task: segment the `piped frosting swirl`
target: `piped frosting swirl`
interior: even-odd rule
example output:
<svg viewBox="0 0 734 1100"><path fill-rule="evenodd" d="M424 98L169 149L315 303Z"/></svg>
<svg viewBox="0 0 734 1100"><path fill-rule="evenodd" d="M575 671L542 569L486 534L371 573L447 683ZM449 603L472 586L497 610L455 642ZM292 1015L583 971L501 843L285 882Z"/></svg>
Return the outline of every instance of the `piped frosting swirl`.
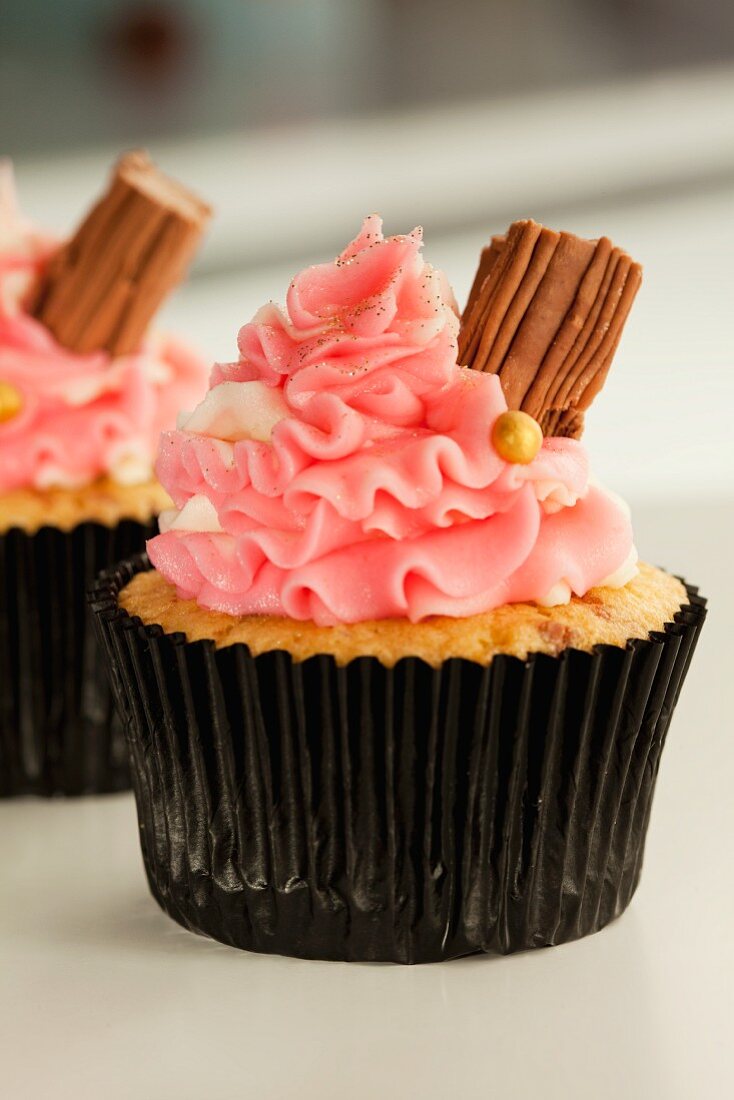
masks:
<svg viewBox="0 0 734 1100"><path fill-rule="evenodd" d="M402 616L417 621L431 615L467 616L510 602L568 598L612 578L622 584L634 573L632 537L628 514L620 502L589 482L586 451L575 439L546 438L534 461L524 466L507 464L490 445L492 425L507 408L498 377L457 366L457 308L445 277L421 259L422 232L383 238L380 219L373 216L335 262L305 269L289 286L286 311L267 305L239 332L239 361L214 367L206 400L163 437L156 471L177 507L162 517L161 534L148 544L152 561L183 597L231 614L278 614L328 625Z"/></svg>
<svg viewBox="0 0 734 1100"><path fill-rule="evenodd" d="M0 162L0 382L14 397L13 415L0 420L0 494L21 488L80 487L106 475L125 485L150 480L161 430L172 425L181 406L196 400L205 387L206 369L200 358L177 339L149 334L137 354L113 357L105 352L81 355L63 348L43 325L29 315L23 305L31 283L58 246L58 241L37 231L17 210L9 165Z"/></svg>

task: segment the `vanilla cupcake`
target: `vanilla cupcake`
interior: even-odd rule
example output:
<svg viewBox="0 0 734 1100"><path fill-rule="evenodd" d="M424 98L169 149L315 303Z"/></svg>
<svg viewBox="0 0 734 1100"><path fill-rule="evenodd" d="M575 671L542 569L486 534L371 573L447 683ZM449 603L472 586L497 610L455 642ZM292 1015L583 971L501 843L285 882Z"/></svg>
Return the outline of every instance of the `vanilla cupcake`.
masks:
<svg viewBox="0 0 734 1100"><path fill-rule="evenodd" d="M609 295L627 312L638 269L627 261L620 291L618 250L535 227L496 239L461 326L447 281L421 259L421 232L385 239L374 216L336 261L303 271L289 287L286 312L269 304L239 333L239 361L214 367L206 399L162 439L156 471L173 500L147 553L105 574L91 596L130 743L145 868L154 894L167 913L191 929L247 949L316 958L430 961L477 952L506 952L570 940L597 930L626 908L637 884L660 749L704 613L701 599L674 577L637 561L628 509L591 479L580 435L584 412L602 382L624 318L608 316ZM536 317L549 329L548 289L555 311L548 353L558 362L551 378ZM585 343L571 356L569 326ZM523 405L541 400L532 417Z"/></svg>
<svg viewBox="0 0 734 1100"><path fill-rule="evenodd" d="M89 245L90 233L110 208L107 195L67 245L39 233L18 213L8 164L0 167L0 795L103 792L130 786L125 740L114 709L85 602L85 590L100 569L141 548L155 529L155 518L171 501L154 476L153 462L161 431L174 425L177 409L196 400L205 388L206 368L199 356L175 338L136 330L151 306L149 287L136 297L135 237L121 216ZM118 195L131 165L129 157L118 168L111 191ZM140 155L135 161L138 176L157 173ZM149 262L158 249L155 236L148 232ZM119 288L125 285L129 310L121 311ZM156 305L166 283L166 272L155 288ZM139 192L151 219L156 205ZM106 347L123 338L127 348L115 352ZM128 253L115 261L118 241ZM86 272L73 267L83 258Z"/></svg>

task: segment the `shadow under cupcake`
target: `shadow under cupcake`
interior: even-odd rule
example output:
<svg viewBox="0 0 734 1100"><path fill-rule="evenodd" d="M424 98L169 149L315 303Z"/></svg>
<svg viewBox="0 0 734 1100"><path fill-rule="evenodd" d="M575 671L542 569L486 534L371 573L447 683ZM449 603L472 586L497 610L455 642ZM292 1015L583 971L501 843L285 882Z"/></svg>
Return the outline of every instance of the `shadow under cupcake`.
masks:
<svg viewBox="0 0 734 1100"><path fill-rule="evenodd" d="M446 280L421 261L419 233L383 240L376 218L335 262L303 272L289 287L287 318L269 306L239 333L240 362L215 368L206 400L162 441L157 471L175 503L144 555L104 573L90 597L129 739L145 867L154 897L182 925L238 947L310 958L419 962L562 943L596 931L624 910L637 887L660 754L706 610L695 590L650 565L637 565L628 513L620 500L589 482L586 453L578 442L585 410L603 381L640 276L638 267L603 238L591 243L523 221L486 249L460 332Z"/></svg>

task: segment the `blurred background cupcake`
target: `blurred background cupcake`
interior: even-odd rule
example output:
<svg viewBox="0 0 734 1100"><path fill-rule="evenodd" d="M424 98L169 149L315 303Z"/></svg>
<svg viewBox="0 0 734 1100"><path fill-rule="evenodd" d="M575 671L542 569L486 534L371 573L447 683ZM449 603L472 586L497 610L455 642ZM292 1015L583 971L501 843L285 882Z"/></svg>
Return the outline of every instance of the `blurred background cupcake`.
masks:
<svg viewBox="0 0 734 1100"><path fill-rule="evenodd" d="M108 190L69 241L62 242L36 230L18 210L10 162L0 163L0 794L77 794L122 789L129 784L124 738L114 712L84 604L84 590L98 570L143 545L168 497L153 476L153 460L160 432L174 423L177 409L197 399L205 385L206 365L183 341L148 331L148 323L164 297L183 276L209 216L208 207L157 170L143 153L132 153L117 164Z"/></svg>

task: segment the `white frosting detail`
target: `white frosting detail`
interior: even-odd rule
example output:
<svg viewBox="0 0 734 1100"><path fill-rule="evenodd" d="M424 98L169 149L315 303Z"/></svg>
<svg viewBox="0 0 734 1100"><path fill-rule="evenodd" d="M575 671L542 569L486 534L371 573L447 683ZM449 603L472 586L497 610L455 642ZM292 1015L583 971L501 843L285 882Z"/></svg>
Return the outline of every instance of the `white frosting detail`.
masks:
<svg viewBox="0 0 734 1100"><path fill-rule="evenodd" d="M554 585L550 589L543 598L536 600L537 606L547 607L551 607L570 603L571 593L571 587L565 579L561 579Z"/></svg>
<svg viewBox="0 0 734 1100"><path fill-rule="evenodd" d="M238 382L221 382L209 390L203 401L187 418L179 418L179 430L201 434L233 442L246 439L268 442L277 423L290 414L281 390L267 385L260 381Z"/></svg>
<svg viewBox="0 0 734 1100"><path fill-rule="evenodd" d="M158 353L149 337L145 354L138 356L120 356L113 360L103 372L92 372L88 375L80 374L72 378L64 379L63 383L52 387L52 391L68 405L73 407L86 405L107 393L118 393L129 383L130 360L135 359L142 369L146 380L152 385L162 387L172 380L174 373L171 366L157 357ZM89 353L93 359L96 353Z"/></svg>
<svg viewBox="0 0 734 1100"><path fill-rule="evenodd" d="M158 517L158 524L160 533L164 533L169 530L179 514L179 510L175 508L162 510Z"/></svg>
<svg viewBox="0 0 734 1100"><path fill-rule="evenodd" d="M49 461L39 467L34 483L34 487L41 490L52 488L71 489L81 488L88 483L87 479L70 477L64 469Z"/></svg>
<svg viewBox="0 0 734 1100"><path fill-rule="evenodd" d="M609 587L616 588L623 587L638 574L638 553L635 547L633 546L624 562L610 575L597 583L594 587ZM570 602L572 590L568 581L564 578L553 585L544 597L535 601L538 606L547 607L559 606Z"/></svg>
<svg viewBox="0 0 734 1100"><path fill-rule="evenodd" d="M637 563L639 556L636 548L633 544L625 561L611 574L599 582L598 587L611 587L615 588L624 586L637 575L639 571ZM621 498L618 498L622 504Z"/></svg>
<svg viewBox="0 0 734 1100"><path fill-rule="evenodd" d="M112 457L109 463L109 472L111 477L121 485L133 485L145 483L153 477L153 465L149 453L144 445L125 443Z"/></svg>
<svg viewBox="0 0 734 1100"><path fill-rule="evenodd" d="M557 512L566 507L571 507L576 504L579 498L579 494L574 493L569 487L559 480L551 479L537 480L533 485L536 498L541 504L545 513L550 514Z"/></svg>
<svg viewBox="0 0 734 1100"><path fill-rule="evenodd" d="M107 474L120 485L128 486L143 484L151 480L153 476L153 464L144 446L126 443L122 448L118 449L107 464ZM76 478L68 474L64 468L50 460L41 464L36 475L34 486L40 490L51 488L74 489L81 488L89 483L87 477Z"/></svg>
<svg viewBox="0 0 734 1100"><path fill-rule="evenodd" d="M57 394L68 405L74 407L87 405L107 392L118 390L117 377L119 373L112 365L106 374L93 374L88 377L79 376L75 378L66 380L62 386L58 387Z"/></svg>
<svg viewBox="0 0 734 1100"><path fill-rule="evenodd" d="M160 515L159 522L161 533L172 530L203 532L222 532L222 528L215 507L207 497L200 493L191 497L180 510L173 509L167 510Z"/></svg>

